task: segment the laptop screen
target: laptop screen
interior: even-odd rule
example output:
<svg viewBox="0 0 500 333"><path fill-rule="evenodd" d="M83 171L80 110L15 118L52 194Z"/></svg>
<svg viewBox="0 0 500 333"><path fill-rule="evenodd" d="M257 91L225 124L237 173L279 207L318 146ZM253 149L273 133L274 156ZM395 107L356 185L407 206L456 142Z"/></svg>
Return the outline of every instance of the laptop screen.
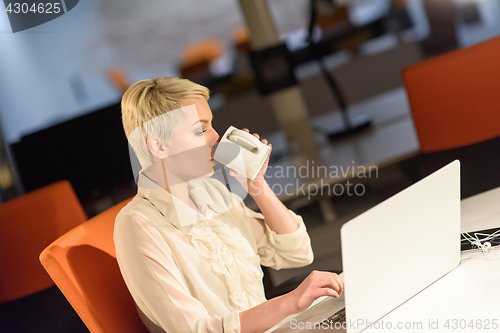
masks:
<svg viewBox="0 0 500 333"><path fill-rule="evenodd" d="M345 291L346 317L347 323L356 321L356 325L348 325L348 332L360 332L415 295L459 265L460 258L460 161L453 162L369 210L343 225L341 233L343 267L346 287Z"/></svg>

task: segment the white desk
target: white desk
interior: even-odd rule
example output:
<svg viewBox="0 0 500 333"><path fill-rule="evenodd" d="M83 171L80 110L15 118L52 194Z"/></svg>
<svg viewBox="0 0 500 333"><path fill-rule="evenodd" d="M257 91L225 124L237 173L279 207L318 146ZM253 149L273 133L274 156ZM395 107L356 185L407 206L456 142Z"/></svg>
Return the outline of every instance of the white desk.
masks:
<svg viewBox="0 0 500 333"><path fill-rule="evenodd" d="M486 260L481 252L477 252L473 254L463 254L461 263L458 267L387 315L380 322L380 327L384 323L392 323L393 331L398 322L411 326L415 323L421 323L421 328L412 327L407 329L396 329L400 332L500 332L500 260ZM500 226L500 208L498 204L500 200L500 187L463 200L461 205L462 227L467 231L474 231L494 228ZM484 325L488 318L490 322L489 329L478 329L476 325L480 319ZM372 329L366 330L384 332L389 330L380 328L379 330ZM430 328L430 323L437 325L437 328ZM473 319L474 328L468 326ZM494 318L497 325L492 325ZM448 319L449 327L445 327Z"/></svg>
<svg viewBox="0 0 500 333"><path fill-rule="evenodd" d="M462 260L461 264L455 269L383 318L380 322L391 323L394 328L398 323L405 323L410 328L398 330L406 332L500 332L500 260L496 261L485 259L481 253L476 253L474 258ZM490 329L479 329L468 326L472 320L475 326L480 319L484 325L487 319L490 321ZM420 329L413 327L413 323L420 325ZM429 327L430 323L434 323L435 329Z"/></svg>
<svg viewBox="0 0 500 333"><path fill-rule="evenodd" d="M463 253L460 265L452 271L385 316L376 324L364 332L458 332L500 332L500 254L497 254L498 260L485 259L481 252ZM463 200L461 205L462 227L467 231L475 231L494 228L500 226L500 187ZM315 332L326 330L318 328L313 330L291 329L283 327L275 332ZM325 318L323 306L318 312L320 319L316 316L307 320L299 318L303 321L317 322ZM481 320L482 330L476 327ZM489 320L489 329L483 328ZM332 330L338 332L345 332L345 330ZM364 324L358 327L367 327ZM472 321L474 328L470 327Z"/></svg>
<svg viewBox="0 0 500 333"><path fill-rule="evenodd" d="M461 224L463 229L468 232L473 231L493 229L500 226L500 187L499 187L465 199L461 203Z"/></svg>
<svg viewBox="0 0 500 333"><path fill-rule="evenodd" d="M482 253L478 252L471 254L463 254L461 264L455 269L383 318L384 322L422 323L422 329L411 328L400 330L406 332L500 332L500 260L493 260L485 259ZM500 187L463 200L461 206L462 228L467 231L474 231L494 228L500 226ZM484 324L486 319L490 320L490 329L480 329L467 326L473 320L475 325L480 319ZM429 327L430 323L438 324L438 328L434 329ZM494 318L497 325L492 325ZM449 328L445 327L448 319Z"/></svg>

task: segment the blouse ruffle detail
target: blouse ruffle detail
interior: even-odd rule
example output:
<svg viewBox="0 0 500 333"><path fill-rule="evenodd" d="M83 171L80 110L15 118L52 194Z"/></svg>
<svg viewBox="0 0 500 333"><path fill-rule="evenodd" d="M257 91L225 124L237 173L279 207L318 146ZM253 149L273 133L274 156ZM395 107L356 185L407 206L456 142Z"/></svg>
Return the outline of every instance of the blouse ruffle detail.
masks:
<svg viewBox="0 0 500 333"><path fill-rule="evenodd" d="M241 310L245 310L262 303L266 299L263 293L262 282L263 273L260 267L260 258L256 253L255 256L248 255L249 251L241 247L242 236L237 228L231 228L217 218L213 218L196 224L188 234L199 254L210 262L212 267L213 272L221 277L227 288L229 295L229 299L236 309Z"/></svg>

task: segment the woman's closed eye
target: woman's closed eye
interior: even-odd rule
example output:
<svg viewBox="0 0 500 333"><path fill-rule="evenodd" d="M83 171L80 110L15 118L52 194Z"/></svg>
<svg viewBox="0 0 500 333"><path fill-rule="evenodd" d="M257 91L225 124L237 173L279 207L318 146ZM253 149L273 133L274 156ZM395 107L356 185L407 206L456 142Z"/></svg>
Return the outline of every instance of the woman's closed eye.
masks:
<svg viewBox="0 0 500 333"><path fill-rule="evenodd" d="M205 134L206 130L201 130L200 128L200 131L195 132L195 135L200 136L202 136L204 132Z"/></svg>

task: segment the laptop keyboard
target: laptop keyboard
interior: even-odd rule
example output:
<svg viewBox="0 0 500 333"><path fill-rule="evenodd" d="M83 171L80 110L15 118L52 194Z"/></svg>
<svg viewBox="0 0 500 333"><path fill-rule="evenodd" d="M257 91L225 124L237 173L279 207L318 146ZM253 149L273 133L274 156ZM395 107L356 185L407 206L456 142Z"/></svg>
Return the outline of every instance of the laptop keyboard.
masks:
<svg viewBox="0 0 500 333"><path fill-rule="evenodd" d="M325 322L331 325L332 324L339 323L343 323L346 321L345 308L344 306L343 308L342 308L327 318L323 320L323 324Z"/></svg>

